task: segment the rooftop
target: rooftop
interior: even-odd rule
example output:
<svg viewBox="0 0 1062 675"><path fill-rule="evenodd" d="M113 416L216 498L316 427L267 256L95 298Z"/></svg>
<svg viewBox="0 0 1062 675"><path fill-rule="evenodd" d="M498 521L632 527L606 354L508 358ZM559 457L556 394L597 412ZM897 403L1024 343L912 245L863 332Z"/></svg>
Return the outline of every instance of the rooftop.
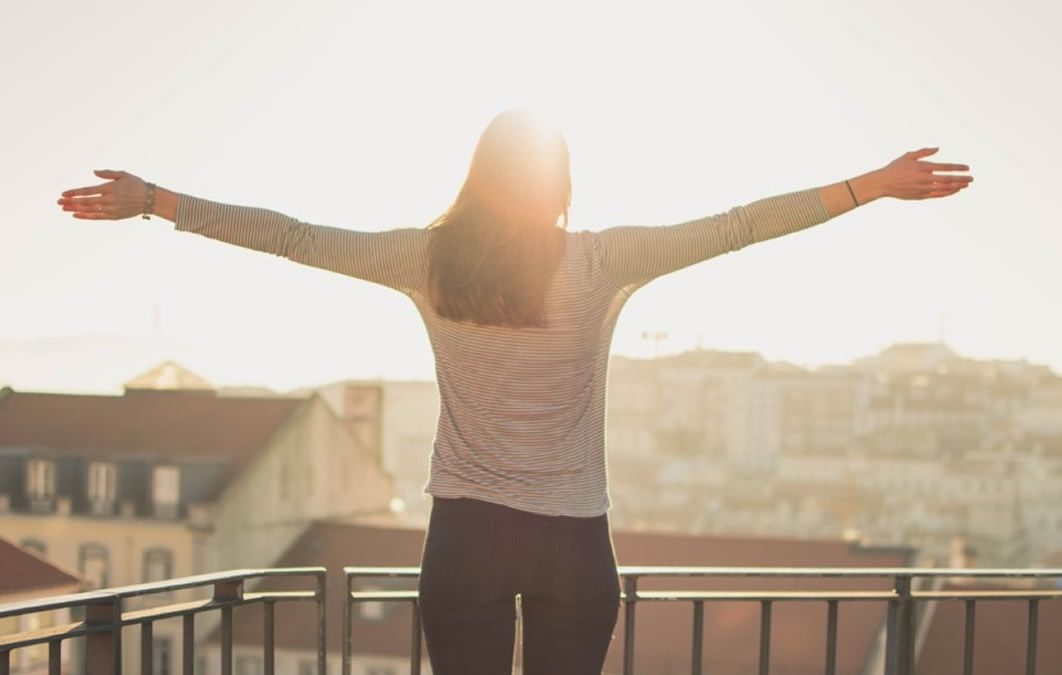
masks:
<svg viewBox="0 0 1062 675"><path fill-rule="evenodd" d="M72 592L80 587L81 581L79 577L31 551L23 549L0 536L0 603L14 602L18 598Z"/></svg>

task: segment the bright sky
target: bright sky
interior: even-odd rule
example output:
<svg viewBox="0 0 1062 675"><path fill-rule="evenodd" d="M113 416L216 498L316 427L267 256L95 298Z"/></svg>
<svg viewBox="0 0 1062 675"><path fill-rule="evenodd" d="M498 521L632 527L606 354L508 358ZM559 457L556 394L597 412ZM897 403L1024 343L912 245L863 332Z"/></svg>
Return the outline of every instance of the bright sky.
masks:
<svg viewBox="0 0 1062 675"><path fill-rule="evenodd" d="M573 158L573 230L619 224L665 224L723 210L764 196L829 183L876 168L909 149L940 145L939 160L971 164L976 182L956 197L930 202L882 201L804 232L750 247L656 281L633 296L616 328L615 353L645 355L694 347L747 350L809 366L849 361L900 341L944 340L961 354L981 358L1026 358L1062 370L1061 268L1062 102L1062 9L1052 0L957 0L592 3L559 1L334 2L185 0L161 3L114 0L44 2L0 1L0 149L0 382L20 389L115 390L125 379L170 357L218 384L259 384L282 389L351 377L429 378L432 371L427 338L411 303L393 291L173 231L166 221L89 222L73 219L54 204L62 189L98 183L93 168L122 169L177 191L226 202L268 207L311 222L368 230L425 225L453 199L479 133L494 113L516 105L536 106L554 117L568 136ZM658 346L643 338L645 331L669 334Z"/></svg>

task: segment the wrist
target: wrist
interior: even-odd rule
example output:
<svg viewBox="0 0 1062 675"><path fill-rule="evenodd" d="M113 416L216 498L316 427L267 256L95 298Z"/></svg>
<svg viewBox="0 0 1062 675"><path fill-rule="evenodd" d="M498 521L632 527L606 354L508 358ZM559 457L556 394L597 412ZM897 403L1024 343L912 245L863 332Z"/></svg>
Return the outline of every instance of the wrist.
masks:
<svg viewBox="0 0 1062 675"><path fill-rule="evenodd" d="M883 197L888 196L884 181L880 170L875 170L848 180L860 205L862 205Z"/></svg>
<svg viewBox="0 0 1062 675"><path fill-rule="evenodd" d="M176 218L178 199L178 194L161 187L156 187L153 213L160 217L172 222L176 222Z"/></svg>
<svg viewBox="0 0 1062 675"><path fill-rule="evenodd" d="M150 219L150 216L155 213L156 185L150 182L145 182L145 192L144 203L141 212L142 219Z"/></svg>

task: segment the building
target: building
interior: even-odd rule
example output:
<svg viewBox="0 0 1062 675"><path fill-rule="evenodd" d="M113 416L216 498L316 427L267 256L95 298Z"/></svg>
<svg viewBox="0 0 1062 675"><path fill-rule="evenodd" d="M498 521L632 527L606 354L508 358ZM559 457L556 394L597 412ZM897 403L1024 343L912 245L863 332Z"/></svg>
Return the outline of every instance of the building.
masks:
<svg viewBox="0 0 1062 675"><path fill-rule="evenodd" d="M12 542L0 536L0 605L77 592L81 589L81 580L70 571L45 559L34 550L17 546ZM70 622L69 610L57 610L28 616L0 618L0 636L43 629ZM13 651L10 656L10 675L43 675L48 672L48 645L36 645ZM64 655L61 665L62 672L68 672L72 659L68 651Z"/></svg>
<svg viewBox="0 0 1062 675"><path fill-rule="evenodd" d="M0 391L0 534L82 575L87 590L162 580L210 571L271 565L314 519L391 518L391 479L320 397L224 397L200 386L190 389L128 388L123 396L96 396ZM154 632L155 652L175 659L180 650L180 626L162 621ZM123 659L135 664L139 648L136 640L125 641ZM180 592L172 600L193 599Z"/></svg>
<svg viewBox="0 0 1062 675"><path fill-rule="evenodd" d="M325 385L295 393L302 394L318 393L329 405L335 414L354 429L357 437L379 457L384 470L393 477L394 491L403 520L410 525L426 526L430 509L430 501L422 492L428 480L429 465L439 412L438 390L435 381L349 380Z"/></svg>

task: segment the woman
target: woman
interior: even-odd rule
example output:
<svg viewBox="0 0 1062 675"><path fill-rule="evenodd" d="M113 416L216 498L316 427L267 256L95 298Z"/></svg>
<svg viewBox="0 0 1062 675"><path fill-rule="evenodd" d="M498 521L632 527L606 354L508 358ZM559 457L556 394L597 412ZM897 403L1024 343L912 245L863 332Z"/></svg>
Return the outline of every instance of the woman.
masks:
<svg viewBox="0 0 1062 675"><path fill-rule="evenodd" d="M270 210L217 203L160 188L122 171L96 171L107 183L66 191L58 202L79 219L119 219L155 213L186 231L388 286L410 296L425 322L434 353L441 406L426 492L434 497L420 575L421 611L429 655L435 675L510 673L514 640L514 596L521 595L525 674L599 674L618 614L619 586L607 518L608 502L604 449L606 375L612 331L622 306L634 291L655 278L746 245L804 229L882 197L921 199L949 196L968 186L972 177L937 173L969 171L967 166L924 161L936 148L907 153L883 168L827 186L764 199L721 214L666 227L618 227L596 232L566 230L571 190L567 144L559 132L540 126L526 113L510 110L493 119L478 142L465 183L450 209L427 227L368 233L308 224Z"/></svg>

